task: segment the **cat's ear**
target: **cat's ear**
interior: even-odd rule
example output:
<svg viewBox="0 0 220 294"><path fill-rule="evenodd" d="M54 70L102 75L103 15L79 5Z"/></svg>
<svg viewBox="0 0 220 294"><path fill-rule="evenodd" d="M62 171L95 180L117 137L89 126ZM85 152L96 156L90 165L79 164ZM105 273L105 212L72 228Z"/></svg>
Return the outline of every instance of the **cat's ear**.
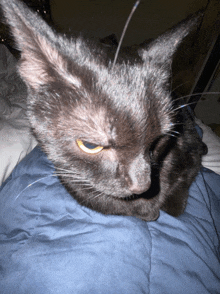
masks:
<svg viewBox="0 0 220 294"><path fill-rule="evenodd" d="M150 62L148 61L154 60L154 63L163 64L170 63L175 52L178 46L191 30L199 21L203 13L199 12L196 15L188 17L188 18L177 25L153 41L148 45L146 49L141 49L139 52L140 55L145 62Z"/></svg>
<svg viewBox="0 0 220 294"><path fill-rule="evenodd" d="M10 27L18 48L21 52L21 56L19 70L20 74L26 83L31 87L36 90L41 86L46 84L54 80L59 75L62 79L67 81L77 88L79 87L81 83L79 78L68 73L67 62L66 58L60 53L59 49L63 41L62 37L57 36L44 20L36 13L32 11L20 1L16 0L1 0L1 4L6 20Z"/></svg>

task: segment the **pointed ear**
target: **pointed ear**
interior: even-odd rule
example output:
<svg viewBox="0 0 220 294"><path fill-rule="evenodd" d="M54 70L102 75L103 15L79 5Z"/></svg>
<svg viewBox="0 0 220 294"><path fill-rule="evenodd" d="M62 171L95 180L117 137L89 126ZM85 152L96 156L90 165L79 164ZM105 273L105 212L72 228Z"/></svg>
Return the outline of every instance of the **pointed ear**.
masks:
<svg viewBox="0 0 220 294"><path fill-rule="evenodd" d="M33 12L21 2L17 0L1 0L1 4L6 20L10 27L18 48L21 52L21 57L19 69L20 74L28 86L34 89L37 89L41 86L53 81L58 75L70 83L75 87L79 87L81 83L80 79L68 73L67 59L61 53L60 49L63 42L69 42L61 37L57 37L53 31L39 15Z"/></svg>
<svg viewBox="0 0 220 294"><path fill-rule="evenodd" d="M193 27L194 26L198 23L202 15L200 12L196 14L198 15L191 16L174 27L162 35L148 45L149 46L145 49L141 49L139 52L140 55L145 62L149 62L152 58L156 63L163 64L170 63L171 59L172 59L173 55L181 42L182 42L183 38L186 37Z"/></svg>

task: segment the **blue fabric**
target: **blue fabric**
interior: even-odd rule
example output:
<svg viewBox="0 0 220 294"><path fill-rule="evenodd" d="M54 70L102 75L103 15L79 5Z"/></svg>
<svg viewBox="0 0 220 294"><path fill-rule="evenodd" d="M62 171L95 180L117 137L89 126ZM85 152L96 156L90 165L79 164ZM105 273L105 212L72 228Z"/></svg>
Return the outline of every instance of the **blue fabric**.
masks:
<svg viewBox="0 0 220 294"><path fill-rule="evenodd" d="M176 219L162 211L158 220L154 222L144 222L134 217L114 216L106 216L81 206L71 197L53 174L54 167L48 160L43 152L37 147L17 166L10 177L0 188L0 294L22 294L26 293L37 294L61 293L65 294L80 293L137 294L141 293L162 294L220 293L219 233L220 225L220 176L206 169L198 175L190 190L190 195L185 213Z"/></svg>

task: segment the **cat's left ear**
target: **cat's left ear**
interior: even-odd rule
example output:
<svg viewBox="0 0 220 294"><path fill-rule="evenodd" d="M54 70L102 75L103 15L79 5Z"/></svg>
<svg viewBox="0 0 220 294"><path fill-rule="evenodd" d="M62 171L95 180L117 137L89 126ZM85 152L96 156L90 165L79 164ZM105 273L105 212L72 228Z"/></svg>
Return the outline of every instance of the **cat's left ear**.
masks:
<svg viewBox="0 0 220 294"><path fill-rule="evenodd" d="M170 63L175 52L179 44L180 44L184 37L186 37L193 27L198 23L200 18L202 17L202 13L198 12L196 15L188 17L187 19L181 22L177 25L159 37L148 45L146 49L141 49L139 52L140 55L145 62L149 62L154 59L154 63L163 64Z"/></svg>
<svg viewBox="0 0 220 294"><path fill-rule="evenodd" d="M54 81L57 77L61 78L64 82L67 81L77 89L81 83L79 78L73 75L68 72L68 64L67 59L64 54L61 54L60 47L68 48L68 41L57 35L37 13L30 10L28 7L18 0L0 0L1 6L3 10L6 20L10 27L18 48L21 52L21 56L19 70L21 76L28 86L29 86L37 91L39 87Z"/></svg>

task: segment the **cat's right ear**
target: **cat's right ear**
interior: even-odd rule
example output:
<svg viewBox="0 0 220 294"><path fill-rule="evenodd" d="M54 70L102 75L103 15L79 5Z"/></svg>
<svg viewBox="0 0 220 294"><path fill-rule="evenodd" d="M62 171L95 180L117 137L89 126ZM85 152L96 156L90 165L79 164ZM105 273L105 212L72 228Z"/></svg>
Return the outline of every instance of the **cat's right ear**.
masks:
<svg viewBox="0 0 220 294"><path fill-rule="evenodd" d="M68 72L67 60L65 58L61 53L59 49L62 45L63 39L55 34L54 32L38 14L32 11L25 5L21 2L17 0L0 0L1 5L6 21L9 25L15 40L18 48L21 52L21 56L19 70L21 76L28 86L36 90L41 86L53 81L59 75L65 83L66 82L76 88L80 87L81 83L80 79ZM65 42L69 42L66 39Z"/></svg>
<svg viewBox="0 0 220 294"><path fill-rule="evenodd" d="M188 17L186 20L184 20L168 31L149 44L146 49L142 49L138 52L142 58L144 62L149 63L152 59L155 63L162 64L166 65L166 64L171 62L174 54L182 40L187 36L194 26L198 23L202 16L202 12L198 12L196 15Z"/></svg>

